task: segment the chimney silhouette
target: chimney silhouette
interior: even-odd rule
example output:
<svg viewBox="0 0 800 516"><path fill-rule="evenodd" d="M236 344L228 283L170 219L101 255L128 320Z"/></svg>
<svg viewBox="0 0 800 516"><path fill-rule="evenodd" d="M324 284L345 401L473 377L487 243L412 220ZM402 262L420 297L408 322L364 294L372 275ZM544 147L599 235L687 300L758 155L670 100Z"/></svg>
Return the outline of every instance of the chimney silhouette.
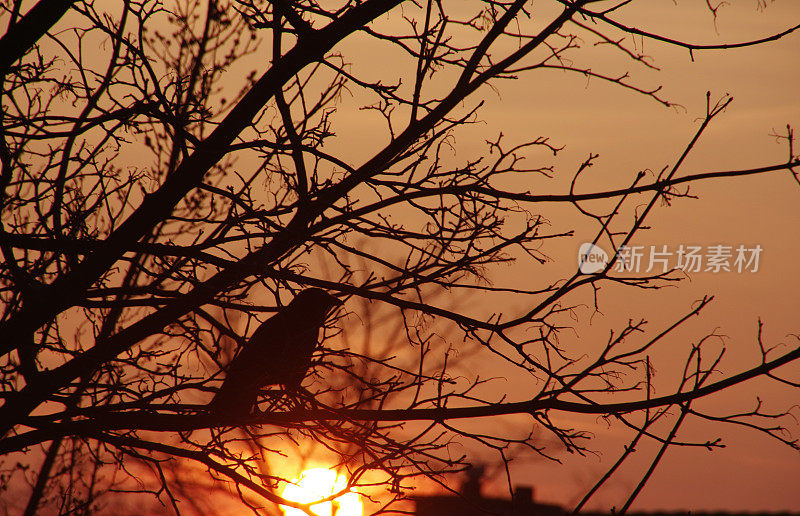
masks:
<svg viewBox="0 0 800 516"><path fill-rule="evenodd" d="M513 496L513 502L515 507L523 507L532 505L534 501L534 488L531 486L516 486Z"/></svg>
<svg viewBox="0 0 800 516"><path fill-rule="evenodd" d="M460 494L467 499L479 499L483 496L481 494L482 480L485 473L485 466L479 464L475 464L465 471L466 478L461 485Z"/></svg>

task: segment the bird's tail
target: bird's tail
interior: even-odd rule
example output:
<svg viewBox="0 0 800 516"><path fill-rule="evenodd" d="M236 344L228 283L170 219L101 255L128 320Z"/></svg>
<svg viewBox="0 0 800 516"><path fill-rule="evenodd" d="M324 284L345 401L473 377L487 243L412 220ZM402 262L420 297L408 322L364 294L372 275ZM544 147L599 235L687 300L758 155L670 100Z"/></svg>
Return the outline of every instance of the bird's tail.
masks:
<svg viewBox="0 0 800 516"><path fill-rule="evenodd" d="M234 391L233 389L228 388L223 384L208 406L209 411L213 413L230 414L245 414L250 412L256 402L256 397L247 395L245 392Z"/></svg>

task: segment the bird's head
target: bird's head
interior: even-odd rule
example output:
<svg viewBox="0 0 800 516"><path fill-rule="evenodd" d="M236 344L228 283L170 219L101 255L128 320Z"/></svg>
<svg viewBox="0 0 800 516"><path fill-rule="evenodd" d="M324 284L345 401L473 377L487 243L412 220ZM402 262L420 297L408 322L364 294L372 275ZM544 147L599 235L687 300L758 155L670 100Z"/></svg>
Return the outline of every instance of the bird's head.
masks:
<svg viewBox="0 0 800 516"><path fill-rule="evenodd" d="M300 313L306 314L311 319L319 318L323 322L328 314L335 308L343 304L341 300L322 289L316 288L308 288L298 293L289 305Z"/></svg>

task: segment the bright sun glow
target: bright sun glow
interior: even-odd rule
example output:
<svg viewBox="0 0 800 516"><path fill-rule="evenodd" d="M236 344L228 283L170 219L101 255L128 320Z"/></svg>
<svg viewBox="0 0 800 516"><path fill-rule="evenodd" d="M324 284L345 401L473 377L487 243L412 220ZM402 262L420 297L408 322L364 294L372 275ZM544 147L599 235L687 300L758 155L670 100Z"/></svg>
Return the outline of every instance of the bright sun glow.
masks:
<svg viewBox="0 0 800 516"><path fill-rule="evenodd" d="M305 470L299 478L286 485L282 493L283 498L296 502L307 503L322 499L345 489L347 485L347 479L341 475L337 475L335 471L322 468ZM311 505L311 511L318 516L362 516L363 510L359 495L354 492L348 492L332 501ZM298 509L282 506L286 516L306 516L304 512Z"/></svg>

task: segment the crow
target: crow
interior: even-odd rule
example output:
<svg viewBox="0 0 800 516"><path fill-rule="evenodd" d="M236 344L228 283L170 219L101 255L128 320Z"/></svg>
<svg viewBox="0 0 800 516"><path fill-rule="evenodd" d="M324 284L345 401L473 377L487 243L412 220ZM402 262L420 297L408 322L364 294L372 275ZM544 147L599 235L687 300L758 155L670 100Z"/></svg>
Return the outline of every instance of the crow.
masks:
<svg viewBox="0 0 800 516"><path fill-rule="evenodd" d="M310 365L312 355L318 344L319 332L331 311L343 303L338 299L320 288L309 288L300 292L289 304L263 323L258 328L229 364L224 382L209 406L212 412L247 414L256 406L258 394L263 387L271 385L281 385L287 390L297 390L306 375Z"/></svg>

